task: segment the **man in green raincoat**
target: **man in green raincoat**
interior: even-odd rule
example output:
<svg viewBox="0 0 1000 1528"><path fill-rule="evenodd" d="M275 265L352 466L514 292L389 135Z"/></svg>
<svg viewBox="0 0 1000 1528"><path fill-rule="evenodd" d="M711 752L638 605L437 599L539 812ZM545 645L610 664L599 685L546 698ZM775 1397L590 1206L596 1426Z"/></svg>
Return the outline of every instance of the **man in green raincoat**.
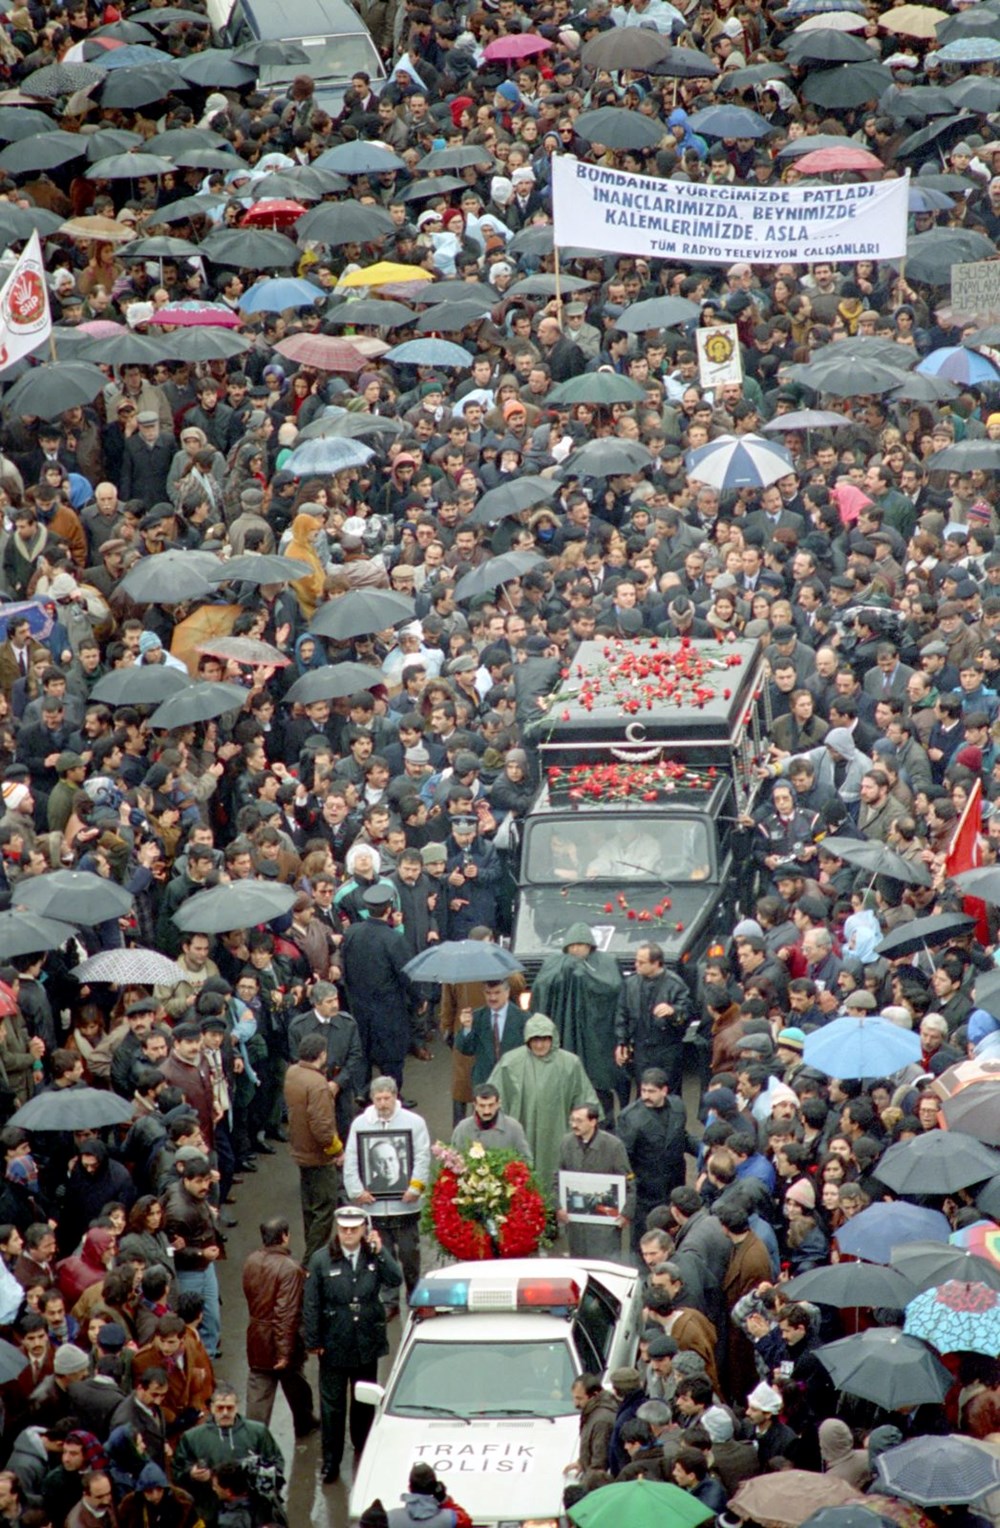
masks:
<svg viewBox="0 0 1000 1528"><path fill-rule="evenodd" d="M522 1125L532 1150L534 1166L539 1181L547 1191L558 1166L561 1143L567 1128L570 1112L582 1103L597 1103L595 1091L579 1058L560 1048L555 1024L546 1014L535 1013L526 1022L524 1032L525 1044L502 1056L489 1079L499 1090L502 1111L511 1115Z"/></svg>
<svg viewBox="0 0 1000 1528"><path fill-rule="evenodd" d="M532 987L533 1006L553 1018L561 1047L579 1056L601 1104L606 1129L613 1129L613 1101L618 1069L615 1060L615 1020L623 982L614 957L598 950L591 928L583 921L573 924L565 936L561 951L546 958Z"/></svg>

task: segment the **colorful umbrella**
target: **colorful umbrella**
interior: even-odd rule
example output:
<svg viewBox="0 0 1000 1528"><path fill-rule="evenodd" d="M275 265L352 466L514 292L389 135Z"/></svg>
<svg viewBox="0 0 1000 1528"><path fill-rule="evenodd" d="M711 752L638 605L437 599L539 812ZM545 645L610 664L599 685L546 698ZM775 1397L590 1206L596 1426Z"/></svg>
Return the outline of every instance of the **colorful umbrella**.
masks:
<svg viewBox="0 0 1000 1528"><path fill-rule="evenodd" d="M994 1221L985 1219L951 1233L949 1242L988 1260L1000 1268L1000 1227Z"/></svg>
<svg viewBox="0 0 1000 1528"><path fill-rule="evenodd" d="M774 483L795 469L785 448L758 435L749 434L744 436L721 435L706 445L687 453L685 466L689 475L700 483L725 491L746 487L762 488Z"/></svg>
<svg viewBox="0 0 1000 1528"><path fill-rule="evenodd" d="M883 170L882 160L865 149L845 143L842 149L829 148L817 150L796 159L796 169L803 174L808 175L847 171L869 172Z"/></svg>
<svg viewBox="0 0 1000 1528"><path fill-rule="evenodd" d="M950 381L965 385L976 385L1000 381L1000 373L988 357L975 350L959 345L943 347L929 353L917 363L916 369L919 373L945 377Z"/></svg>
<svg viewBox="0 0 1000 1528"><path fill-rule="evenodd" d="M300 333L282 339L274 347L278 353L299 364L313 367L320 371L356 373L364 369L365 356L356 345L346 340L327 335Z"/></svg>
<svg viewBox="0 0 1000 1528"><path fill-rule="evenodd" d="M919 1294L906 1307L904 1332L927 1341L941 1354L972 1352L993 1356L1000 1350L1000 1293L980 1283L965 1283L953 1280Z"/></svg>
<svg viewBox="0 0 1000 1528"><path fill-rule="evenodd" d="M179 327L210 327L237 328L241 325L239 316L224 305L198 302L176 303L160 309L151 316L149 323Z"/></svg>
<svg viewBox="0 0 1000 1528"><path fill-rule="evenodd" d="M971 1136L986 1145L1000 1148L1000 1082L980 1081L970 1087L965 1088L945 1100L941 1109L948 1129Z"/></svg>
<svg viewBox="0 0 1000 1528"><path fill-rule="evenodd" d="M483 57L490 62L505 62L527 58L550 49L554 45L551 41L531 33L521 32L501 37L488 44L483 51Z"/></svg>

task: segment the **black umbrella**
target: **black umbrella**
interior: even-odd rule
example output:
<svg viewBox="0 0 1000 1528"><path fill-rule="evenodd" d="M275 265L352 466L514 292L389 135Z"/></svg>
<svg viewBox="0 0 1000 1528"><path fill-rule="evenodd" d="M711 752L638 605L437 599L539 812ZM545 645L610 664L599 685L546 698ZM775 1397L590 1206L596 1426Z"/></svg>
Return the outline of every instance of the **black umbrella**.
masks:
<svg viewBox="0 0 1000 1528"><path fill-rule="evenodd" d="M11 203L4 203L0 208L0 234L7 243L18 242L30 238L33 232L38 232L42 238L48 238L59 230L63 220L42 208L22 208Z"/></svg>
<svg viewBox="0 0 1000 1528"><path fill-rule="evenodd" d="M263 40L243 44L232 53L235 62L247 65L256 70L264 66L278 66L299 67L310 64L309 52L295 41L277 40Z"/></svg>
<svg viewBox="0 0 1000 1528"><path fill-rule="evenodd" d="M944 1400L952 1382L951 1374L922 1341L906 1335L897 1327L880 1327L822 1346L816 1350L816 1356L827 1370L838 1389L845 1394L871 1401L888 1412Z"/></svg>
<svg viewBox="0 0 1000 1528"><path fill-rule="evenodd" d="M71 361L36 365L17 381L3 397L4 413L36 417L48 420L54 419L68 408L91 403L105 385L108 378L97 366L84 362Z"/></svg>
<svg viewBox="0 0 1000 1528"><path fill-rule="evenodd" d="M581 49L582 61L591 69L612 71L642 69L669 56L671 49L669 41L653 29L615 27L590 38Z"/></svg>
<svg viewBox="0 0 1000 1528"><path fill-rule="evenodd" d="M365 298L340 304L326 319L326 328L338 328L350 326L371 325L389 329L412 322L416 316L411 308L397 301L375 298Z"/></svg>
<svg viewBox="0 0 1000 1528"><path fill-rule="evenodd" d="M485 283L479 282L467 282L454 279L447 279L429 284L422 284L420 288L419 300L422 305L439 305L446 301L471 302L481 302L488 308L498 301L499 294L496 289Z"/></svg>
<svg viewBox="0 0 1000 1528"><path fill-rule="evenodd" d="M996 1221L1000 1221L1000 1178L993 1178L977 1193L975 1201L976 1207L983 1215ZM968 1276L981 1282L981 1276L977 1273ZM996 1269L996 1265L987 1259L978 1259L989 1264ZM974 1091L971 1089L966 1089L962 1091Z"/></svg>
<svg viewBox="0 0 1000 1528"><path fill-rule="evenodd" d="M85 1087L74 1087L67 1089L57 1089L39 1093L16 1111L8 1123L33 1132L95 1130L130 1123L133 1111L133 1103L111 1091Z"/></svg>
<svg viewBox="0 0 1000 1528"><path fill-rule="evenodd" d="M645 389L631 379L613 372L598 371L583 373L555 386L548 395L547 403L552 405L573 406L579 403L589 403L601 407L609 407L616 403L636 404L641 402L645 395Z"/></svg>
<svg viewBox="0 0 1000 1528"><path fill-rule="evenodd" d="M995 348L1000 347L1000 325L992 324L977 330L962 339L962 344L970 348Z"/></svg>
<svg viewBox="0 0 1000 1528"><path fill-rule="evenodd" d="M839 1309L883 1307L902 1311L918 1291L895 1268L864 1262L843 1262L838 1264L816 1268L791 1280L782 1292L790 1298L824 1304Z"/></svg>
<svg viewBox="0 0 1000 1528"><path fill-rule="evenodd" d="M951 877L952 883L966 895L975 897L992 905L1000 905L1000 865L983 867L962 872Z"/></svg>
<svg viewBox="0 0 1000 1528"><path fill-rule="evenodd" d="M692 115L690 122L695 131L712 138L761 138L773 131L772 126L758 113L748 108L727 103L704 108Z"/></svg>
<svg viewBox="0 0 1000 1528"><path fill-rule="evenodd" d="M844 64L810 74L801 87L801 94L806 100L832 110L852 108L878 99L893 82L891 72L876 62Z"/></svg>
<svg viewBox="0 0 1000 1528"><path fill-rule="evenodd" d="M0 107L0 141L7 143L16 142L57 131L56 123L42 112L23 107Z"/></svg>
<svg viewBox="0 0 1000 1528"><path fill-rule="evenodd" d="M768 62L724 71L714 87L718 93L728 94L763 85L772 80L784 81L790 78L790 70L782 64Z"/></svg>
<svg viewBox="0 0 1000 1528"><path fill-rule="evenodd" d="M156 9L150 9L133 13L130 20L148 26L169 26L177 22L192 22L203 25L206 19L203 13L180 7L167 7Z"/></svg>
<svg viewBox="0 0 1000 1528"><path fill-rule="evenodd" d="M84 173L86 178L93 180L134 180L141 176L157 177L176 169L174 162L161 156L135 151L129 151L123 154L114 154L91 164Z"/></svg>
<svg viewBox="0 0 1000 1528"><path fill-rule="evenodd" d="M974 983L973 994L976 1005L984 1009L995 1017L1000 1017L1000 971L994 970L977 976Z"/></svg>
<svg viewBox="0 0 1000 1528"><path fill-rule="evenodd" d="M217 195L199 195L190 197L184 197L157 210L157 222L167 224L186 221L199 217L206 217L211 210L223 206L227 201L228 197Z"/></svg>
<svg viewBox="0 0 1000 1528"><path fill-rule="evenodd" d="M966 472L980 470L988 472L1000 472L1000 442L984 439L963 440L934 453L925 460L929 471Z"/></svg>
<svg viewBox="0 0 1000 1528"><path fill-rule="evenodd" d="M36 70L21 82L20 89L25 94L44 99L53 99L89 89L100 83L104 76L104 71L91 65L79 64L56 63Z"/></svg>
<svg viewBox="0 0 1000 1528"><path fill-rule="evenodd" d="M513 237L506 247L510 254L523 254L543 256L551 253L554 246L553 229L551 225L531 226L523 229Z"/></svg>
<svg viewBox="0 0 1000 1528"><path fill-rule="evenodd" d="M153 333L146 335L133 331L125 330L121 336L91 337L90 343L80 349L78 360L99 364L122 365L132 363L140 365L153 365L169 357L171 349L168 336L159 337Z"/></svg>
<svg viewBox="0 0 1000 1528"><path fill-rule="evenodd" d="M964 134L973 130L973 124L977 124L978 119L973 112L963 111L949 118L936 119L923 128L905 138L896 151L896 158L910 158L922 153L932 144L940 148L952 142L957 142Z"/></svg>
<svg viewBox="0 0 1000 1528"><path fill-rule="evenodd" d="M16 902L20 906L52 918L84 927L90 927L130 913L133 901L132 895L116 882L87 871L61 870L18 882L15 892Z"/></svg>
<svg viewBox="0 0 1000 1528"><path fill-rule="evenodd" d="M519 961L503 947L486 940L465 939L457 941L446 941L423 951L409 961L404 969L413 981L445 984L502 980L523 969Z"/></svg>
<svg viewBox="0 0 1000 1528"><path fill-rule="evenodd" d="M916 919L893 930L882 938L876 950L881 958L893 959L946 945L952 940L973 933L977 920L964 914L944 913Z"/></svg>
<svg viewBox="0 0 1000 1528"><path fill-rule="evenodd" d="M0 168L14 174L42 171L58 167L85 154L87 145L86 137L57 130L44 133L29 140L13 142L0 152Z"/></svg>
<svg viewBox="0 0 1000 1528"><path fill-rule="evenodd" d="M174 667L161 663L132 665L105 674L92 688L90 700L114 706L155 705L186 688L193 682L187 673Z"/></svg>
<svg viewBox="0 0 1000 1528"><path fill-rule="evenodd" d="M640 472L652 464L653 458L647 448L639 443L625 440L608 439L590 441L572 452L559 470L558 476L564 477L579 476L605 478L620 475L630 475Z"/></svg>
<svg viewBox="0 0 1000 1528"><path fill-rule="evenodd" d="M934 46L945 46L950 42L972 37L996 38L997 14L992 6L982 4L977 6L970 12L964 12L949 18L938 24Z"/></svg>
<svg viewBox="0 0 1000 1528"><path fill-rule="evenodd" d="M911 863L887 848L884 844L850 838L832 837L824 841L823 847L848 863L859 867L874 874L883 874L906 884L931 885L931 877L924 866Z"/></svg>
<svg viewBox="0 0 1000 1528"><path fill-rule="evenodd" d="M157 258L184 259L197 254L197 246L190 241L166 236L158 236L135 240L119 248L118 257L124 260Z"/></svg>
<svg viewBox="0 0 1000 1528"><path fill-rule="evenodd" d="M410 184L399 194L402 201L416 201L447 194L463 188L467 184L456 176L445 175L425 177Z"/></svg>
<svg viewBox="0 0 1000 1528"><path fill-rule="evenodd" d="M9 960L16 956L27 954L35 954L60 948L75 932L70 925L13 908L0 913L0 960Z"/></svg>
<svg viewBox="0 0 1000 1528"><path fill-rule="evenodd" d="M515 478L486 492L478 501L466 523L480 525L488 525L520 513L552 499L558 486L553 480L533 475Z"/></svg>
<svg viewBox="0 0 1000 1528"><path fill-rule="evenodd" d="M849 143L843 136L831 134L809 134L789 142L780 149L776 157L780 159L801 157L808 153L826 148L842 149Z"/></svg>
<svg viewBox="0 0 1000 1528"><path fill-rule="evenodd" d="M614 150L634 150L652 147L660 142L664 134L663 124L657 120L624 108L603 107L580 114L574 125L578 135L590 143L597 143Z"/></svg>
<svg viewBox="0 0 1000 1528"><path fill-rule="evenodd" d="M196 893L185 901L173 916L173 921L180 931L208 934L224 933L237 928L250 928L283 916L291 910L298 894L293 887L260 881L242 881Z"/></svg>
<svg viewBox="0 0 1000 1528"><path fill-rule="evenodd" d="M407 169L406 163L395 153L381 144L365 142L359 139L341 144L324 151L313 164L323 170L329 169L345 176L372 175Z"/></svg>
<svg viewBox="0 0 1000 1528"><path fill-rule="evenodd" d="M299 239L314 239L333 247L351 243L371 243L387 237L395 230L388 214L382 208L349 202L323 203L303 215L296 223L296 234Z"/></svg>
<svg viewBox="0 0 1000 1528"><path fill-rule="evenodd" d="M558 279L554 274L540 273L521 279L508 289L508 296L517 296L522 295L551 297L566 293L577 293L592 287L594 283L583 278L571 276L562 276Z"/></svg>
<svg viewBox="0 0 1000 1528"><path fill-rule="evenodd" d="M1000 1172L1000 1155L971 1136L956 1132L935 1130L891 1146L877 1163L876 1172L879 1181L898 1194L945 1195L982 1182Z"/></svg>
<svg viewBox="0 0 1000 1528"><path fill-rule="evenodd" d="M199 252L213 263L227 265L237 269L262 270L272 268L288 268L297 264L302 253L292 240L277 232L239 228L220 230L209 235L200 245Z"/></svg>
<svg viewBox="0 0 1000 1528"><path fill-rule="evenodd" d="M236 61L231 50L221 49L208 49L178 60L176 67L182 78L189 83L208 90L241 89L256 80L256 67Z"/></svg>
<svg viewBox="0 0 1000 1528"><path fill-rule="evenodd" d="M320 606L309 625L310 633L336 640L345 640L355 636L368 635L414 619L415 607L413 600L392 591L358 589L347 593Z"/></svg>
<svg viewBox="0 0 1000 1528"><path fill-rule="evenodd" d="M213 554L185 549L173 549L152 557L142 558L126 573L118 587L136 603L145 604L156 603L175 604L191 598L202 598L210 592L209 579L219 568L219 560Z"/></svg>
<svg viewBox="0 0 1000 1528"><path fill-rule="evenodd" d="M291 557L275 554L251 553L232 558L217 568L210 578L211 583L242 582L258 585L287 583L304 576L309 570L306 565Z"/></svg>
<svg viewBox="0 0 1000 1528"><path fill-rule="evenodd" d="M386 683L385 675L379 670L353 662L343 662L312 670L302 675L290 688L284 698L287 703L298 703L308 705L316 701L338 699L362 690L368 690Z"/></svg>
<svg viewBox="0 0 1000 1528"><path fill-rule="evenodd" d="M1000 1145L1000 1076L993 1083L981 1082L966 1087L944 1100L941 1109L948 1130L972 1136L985 1145L996 1147Z"/></svg>
<svg viewBox="0 0 1000 1528"><path fill-rule="evenodd" d="M516 579L545 560L539 553L526 551L514 551L488 559L479 567L464 575L455 587L454 596L459 603L491 592L503 583Z"/></svg>
<svg viewBox="0 0 1000 1528"><path fill-rule="evenodd" d="M150 718L150 726L155 729L172 730L216 718L227 712L240 710L246 701L247 691L236 684L201 681L192 684L160 704Z"/></svg>
<svg viewBox="0 0 1000 1528"><path fill-rule="evenodd" d="M793 34L785 44L786 58L793 64L816 62L824 64L859 62L871 63L873 59L872 51L866 42L851 34L827 27Z"/></svg>
<svg viewBox="0 0 1000 1528"><path fill-rule="evenodd" d="M156 134L146 141L146 148L150 152L171 157L180 150L203 149L207 147L221 148L228 142L223 136L210 129L200 127L169 129Z"/></svg>
<svg viewBox="0 0 1000 1528"><path fill-rule="evenodd" d="M416 332L422 334L437 332L456 333L470 326L480 324L488 315L488 307L478 300L467 301L445 301L436 304L418 317L414 325ZM499 293L494 293L492 302L499 302Z"/></svg>
<svg viewBox="0 0 1000 1528"><path fill-rule="evenodd" d="M1000 1266L960 1247L936 1241L913 1241L892 1250L891 1263L918 1293L951 1281L983 1283L993 1290L1000 1291ZM941 1132L930 1132L938 1137Z"/></svg>
<svg viewBox="0 0 1000 1528"><path fill-rule="evenodd" d="M483 147L472 144L434 150L424 155L415 168L422 174L441 171L459 169L470 166L492 167L492 157Z"/></svg>
<svg viewBox="0 0 1000 1528"><path fill-rule="evenodd" d="M663 296L630 304L616 321L616 326L629 333L638 333L648 329L660 329L693 322L700 318L699 306L683 298Z"/></svg>
<svg viewBox="0 0 1000 1528"><path fill-rule="evenodd" d="M251 336L216 326L204 325L178 329L161 341L161 354L175 360L198 362L213 360L229 360L245 353L253 343Z"/></svg>
<svg viewBox="0 0 1000 1528"><path fill-rule="evenodd" d="M649 66L648 72L654 76L680 79L715 78L721 73L718 65L704 53L692 48L674 46L665 58Z"/></svg>
<svg viewBox="0 0 1000 1528"><path fill-rule="evenodd" d="M995 247L992 240L978 231L940 228L915 236L908 241L906 259L907 277L935 285L943 285L950 281L952 265L988 259L995 257Z"/></svg>
<svg viewBox="0 0 1000 1528"><path fill-rule="evenodd" d="M812 362L790 366L788 370L791 379L831 396L854 397L860 394L884 394L907 383L907 373L902 367L874 359L862 366L846 352L843 358L819 366Z"/></svg>
<svg viewBox="0 0 1000 1528"><path fill-rule="evenodd" d="M112 37L124 43L135 44L153 45L154 41L152 34L144 28L129 20L121 20L103 25L93 30L90 34L91 39L103 37Z"/></svg>
<svg viewBox="0 0 1000 1528"><path fill-rule="evenodd" d="M957 397L962 389L944 377L911 372L903 385L891 391L890 396L895 401L939 402Z"/></svg>

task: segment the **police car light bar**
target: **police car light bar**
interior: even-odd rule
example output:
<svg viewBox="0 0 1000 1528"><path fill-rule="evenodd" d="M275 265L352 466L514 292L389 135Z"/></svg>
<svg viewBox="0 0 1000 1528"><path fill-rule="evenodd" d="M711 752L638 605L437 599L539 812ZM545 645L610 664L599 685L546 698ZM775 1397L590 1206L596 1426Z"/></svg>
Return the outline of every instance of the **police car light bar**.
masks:
<svg viewBox="0 0 1000 1528"><path fill-rule="evenodd" d="M513 1281L497 1278L467 1279L425 1278L418 1283L408 1301L410 1309L414 1311L444 1310L493 1311L532 1309L574 1308L580 1301L580 1288L574 1280L561 1278L547 1279L523 1278Z"/></svg>

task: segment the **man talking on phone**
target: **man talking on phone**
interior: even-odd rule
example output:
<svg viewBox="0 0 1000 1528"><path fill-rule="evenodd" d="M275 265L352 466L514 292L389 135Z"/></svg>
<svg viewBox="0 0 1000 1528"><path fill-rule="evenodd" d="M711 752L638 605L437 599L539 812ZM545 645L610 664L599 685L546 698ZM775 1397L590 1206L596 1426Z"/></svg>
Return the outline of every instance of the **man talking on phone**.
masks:
<svg viewBox="0 0 1000 1528"><path fill-rule="evenodd" d="M303 1305L305 1347L319 1357L323 1484L333 1484L339 1477L348 1417L348 1396L350 1391L349 1434L356 1454L362 1450L374 1416L372 1407L357 1404L353 1390L358 1380L376 1381L378 1359L388 1353L386 1310L380 1292L398 1289L402 1281L402 1269L384 1247L379 1232L370 1226L366 1212L349 1204L336 1210L334 1237L310 1259Z"/></svg>

